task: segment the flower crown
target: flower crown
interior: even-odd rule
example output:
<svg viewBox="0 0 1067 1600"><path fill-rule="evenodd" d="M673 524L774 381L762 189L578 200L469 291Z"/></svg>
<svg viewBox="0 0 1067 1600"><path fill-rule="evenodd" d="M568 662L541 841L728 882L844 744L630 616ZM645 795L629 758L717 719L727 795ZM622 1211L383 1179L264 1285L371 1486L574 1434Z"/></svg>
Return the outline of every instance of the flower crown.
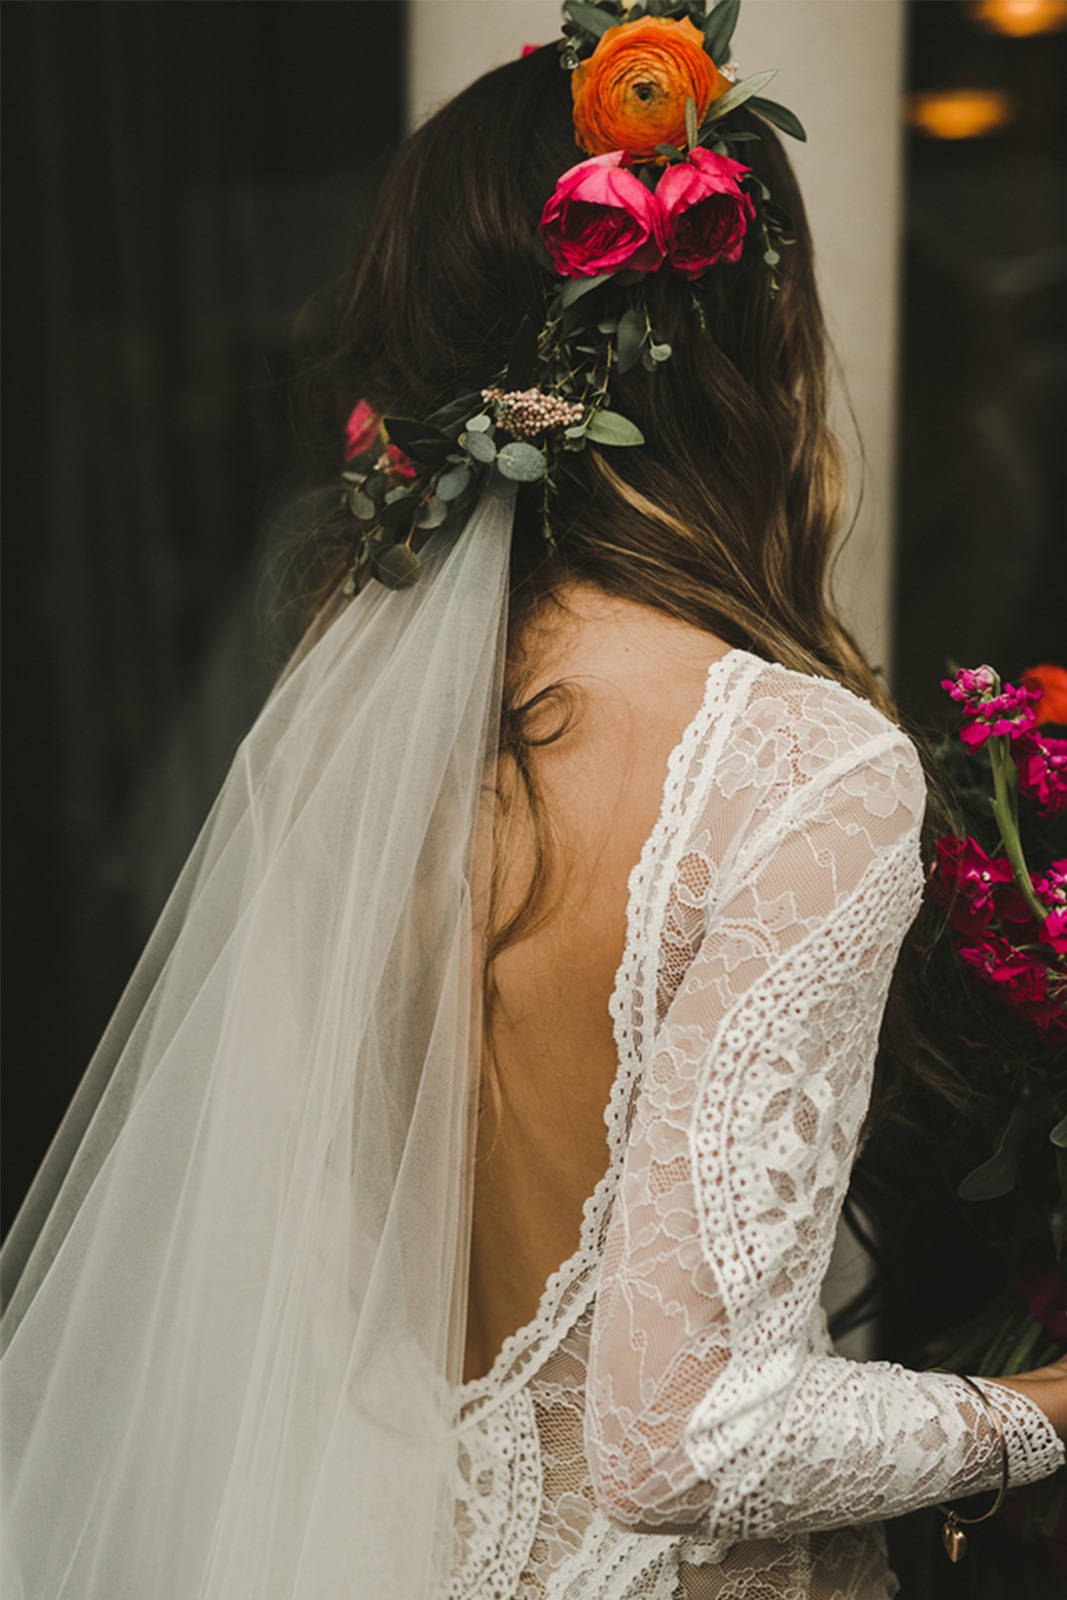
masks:
<svg viewBox="0 0 1067 1600"><path fill-rule="evenodd" d="M358 524L344 593L355 593L366 575L398 589L416 582L421 563L416 545L431 530L458 534L483 489L508 499L524 484L542 483L543 537L554 547L549 505L567 454L595 444L627 448L645 443L638 425L606 406L611 378L640 364L650 372L671 357L671 346L655 333L643 288L649 275L667 271L690 281L690 306L702 328L707 324L695 282L713 268L731 269L756 240L766 267L769 294L777 295L780 246L792 244L790 218L772 199L767 186L731 152L761 135L729 126L729 115L743 105L799 140L807 135L792 111L760 94L778 69L739 79L729 51L741 0L642 0L564 0L560 64L571 76L575 143L588 157L562 174L540 217L539 240L547 275L546 305L522 319L506 363L480 392L457 397L423 420L380 416L362 399L348 418L342 498Z"/></svg>

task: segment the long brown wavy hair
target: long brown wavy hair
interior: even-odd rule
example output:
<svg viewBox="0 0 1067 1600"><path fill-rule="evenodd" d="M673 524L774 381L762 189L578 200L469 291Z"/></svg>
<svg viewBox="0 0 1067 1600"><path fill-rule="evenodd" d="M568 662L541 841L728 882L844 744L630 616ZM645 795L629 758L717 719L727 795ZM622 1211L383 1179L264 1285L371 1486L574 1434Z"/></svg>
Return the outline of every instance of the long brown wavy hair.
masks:
<svg viewBox="0 0 1067 1600"><path fill-rule="evenodd" d="M652 373L639 366L611 380L610 403L643 427L645 447L576 451L552 506L553 554L542 537L540 485L518 494L511 569L508 668L501 739L501 827L516 818L517 796L533 826L536 860L523 902L491 933L485 971L486 1016L493 1016L495 957L543 914L551 830L536 780L535 748L567 732L570 688L560 682L524 698L530 675L522 644L530 622L575 577L683 620L734 645L803 673L834 678L903 726L893 695L833 607L830 564L843 519L844 478L840 448L827 420L829 350L805 208L789 161L773 128L741 107L732 120L760 136L745 146L745 158L791 217L794 243L781 250L778 296L770 297L759 239L751 236L737 265L713 269L698 281L700 315L693 310L691 283L665 271L645 279L653 325L674 353ZM314 468L336 486L345 418L359 397L382 413L421 418L459 394L478 391L503 364L523 313L543 305L547 273L536 242L539 215L560 174L584 157L573 141L569 78L551 44L485 74L427 119L397 151L352 262L314 306L302 395ZM958 1105L966 1087L955 1067L920 1032L909 1002L909 986L937 935L928 905L909 931L889 992L865 1134L886 1118L906 1118L909 1083ZM330 506L304 547L304 586L311 612L340 581L354 526L331 486ZM951 828L954 808L921 737L912 730L929 782L926 837ZM541 711L558 697L565 714L545 733Z"/></svg>

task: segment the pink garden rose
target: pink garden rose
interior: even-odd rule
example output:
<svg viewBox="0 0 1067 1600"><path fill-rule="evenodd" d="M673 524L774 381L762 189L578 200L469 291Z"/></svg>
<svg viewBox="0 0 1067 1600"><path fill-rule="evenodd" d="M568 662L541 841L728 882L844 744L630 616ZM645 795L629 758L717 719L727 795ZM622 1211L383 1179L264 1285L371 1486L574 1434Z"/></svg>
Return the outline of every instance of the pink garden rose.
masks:
<svg viewBox="0 0 1067 1600"><path fill-rule="evenodd" d="M392 479L413 480L417 475L415 466L410 457L397 446L390 442L375 464L380 469L385 471Z"/></svg>
<svg viewBox="0 0 1067 1600"><path fill-rule="evenodd" d="M748 224L756 216L753 200L738 186L738 177L751 169L735 160L698 146L690 150L685 160L671 164L662 175L655 192L664 220L665 246L668 264L692 279L719 261L735 262L739 258Z"/></svg>
<svg viewBox="0 0 1067 1600"><path fill-rule="evenodd" d="M624 267L644 271L655 270L664 258L663 219L656 195L629 170L629 161L624 151L613 151L581 162L560 175L555 191L543 209L540 225L541 236L560 274L569 277L594 276Z"/></svg>
<svg viewBox="0 0 1067 1600"><path fill-rule="evenodd" d="M351 412L346 425L346 437L345 460L349 460L371 448L378 436L381 424L381 416L362 398Z"/></svg>

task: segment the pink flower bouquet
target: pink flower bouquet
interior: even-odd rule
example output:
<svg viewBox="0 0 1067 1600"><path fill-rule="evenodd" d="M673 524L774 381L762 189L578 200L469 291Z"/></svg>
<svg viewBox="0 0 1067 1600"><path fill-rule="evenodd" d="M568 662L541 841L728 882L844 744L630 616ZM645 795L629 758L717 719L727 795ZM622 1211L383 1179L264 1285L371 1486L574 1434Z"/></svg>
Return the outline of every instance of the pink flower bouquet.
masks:
<svg viewBox="0 0 1067 1600"><path fill-rule="evenodd" d="M940 684L961 707L960 741L971 750L985 749L989 758L993 792L989 803L1000 834L1001 852L990 856L974 838L940 837L928 879L929 896L948 909L960 958L973 983L995 985L1003 1001L1049 1039L1067 1040L1067 858L1055 859L1038 872L1031 871L1023 855L1018 818L1018 796L1025 796L1035 805L1037 817L1049 817L1067 809L1067 740L1041 734L1037 705L1045 697L1042 683L1002 684L994 668L984 665L974 669L961 668Z"/></svg>

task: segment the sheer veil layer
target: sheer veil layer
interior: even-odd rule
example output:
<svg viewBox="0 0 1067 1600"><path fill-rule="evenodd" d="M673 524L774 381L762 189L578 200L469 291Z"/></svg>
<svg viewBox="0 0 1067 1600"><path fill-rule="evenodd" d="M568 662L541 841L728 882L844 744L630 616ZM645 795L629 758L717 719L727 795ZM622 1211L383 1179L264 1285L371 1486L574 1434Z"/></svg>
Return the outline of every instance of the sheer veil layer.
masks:
<svg viewBox="0 0 1067 1600"><path fill-rule="evenodd" d="M353 1600L432 1596L448 1586L456 1460L451 1408L462 1371L473 1123L481 1032L479 931L491 836L480 801L493 777L502 689L513 503L484 495L455 540L431 534L418 583L402 592L371 584L350 602L335 601L297 650L236 753L229 773L4 1245L0 1375L4 1413L3 1576L7 1600Z"/></svg>

